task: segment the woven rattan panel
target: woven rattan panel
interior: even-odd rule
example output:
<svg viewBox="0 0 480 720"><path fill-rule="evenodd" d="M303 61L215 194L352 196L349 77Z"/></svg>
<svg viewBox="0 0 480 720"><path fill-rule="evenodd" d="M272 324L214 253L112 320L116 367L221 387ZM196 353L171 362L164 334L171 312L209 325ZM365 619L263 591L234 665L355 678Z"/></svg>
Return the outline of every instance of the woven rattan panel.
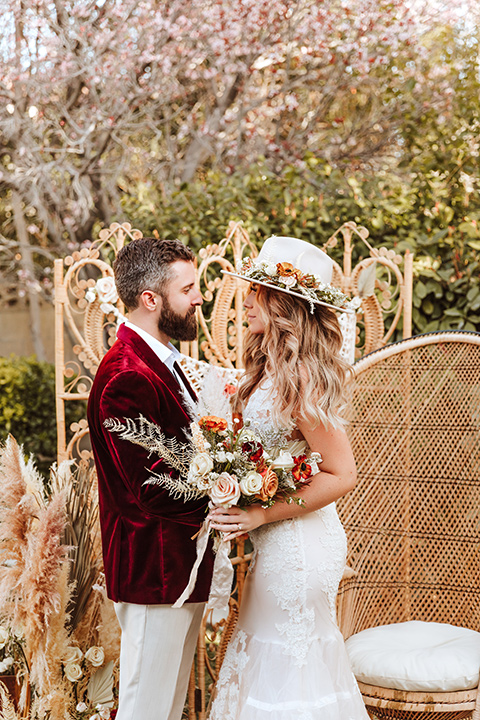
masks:
<svg viewBox="0 0 480 720"><path fill-rule="evenodd" d="M466 711L438 712L435 711L433 716L431 711L408 711L372 708L367 705L367 709L372 719L377 720L434 720L449 720L461 720L473 717L471 709Z"/></svg>
<svg viewBox="0 0 480 720"><path fill-rule="evenodd" d="M351 404L349 433L357 462L359 477L357 488L339 503L340 514L349 538L349 565L358 573L343 584L343 611L340 618L345 636L372 626L410 620L446 622L480 630L480 336L466 334L464 340L449 340L446 333L437 340L420 337L368 356L358 363L354 396Z"/></svg>

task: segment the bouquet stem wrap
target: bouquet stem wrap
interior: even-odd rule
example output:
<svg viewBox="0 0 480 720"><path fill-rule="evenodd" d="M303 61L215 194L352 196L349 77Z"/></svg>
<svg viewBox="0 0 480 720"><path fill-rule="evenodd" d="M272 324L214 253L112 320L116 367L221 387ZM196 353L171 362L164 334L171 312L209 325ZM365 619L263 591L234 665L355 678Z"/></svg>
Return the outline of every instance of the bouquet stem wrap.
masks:
<svg viewBox="0 0 480 720"><path fill-rule="evenodd" d="M228 606L231 590L234 570L229 557L231 546L230 540L226 542L220 539L215 548L215 556L212 580L209 596L207 603L207 608L228 611ZM196 581L199 568L205 553L208 542L210 531L210 520L206 519L203 524L197 537L196 552L196 559L191 571L188 583L182 594L174 603L173 608L180 608L190 596L195 586Z"/></svg>

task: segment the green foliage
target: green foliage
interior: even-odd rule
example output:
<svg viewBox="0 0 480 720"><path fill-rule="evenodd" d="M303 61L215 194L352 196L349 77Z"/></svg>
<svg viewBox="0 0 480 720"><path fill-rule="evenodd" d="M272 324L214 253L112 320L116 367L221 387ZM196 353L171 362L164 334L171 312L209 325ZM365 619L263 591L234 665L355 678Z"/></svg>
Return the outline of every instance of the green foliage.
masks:
<svg viewBox="0 0 480 720"><path fill-rule="evenodd" d="M12 355L8 358L0 358L0 439L5 440L9 433L13 435L19 444L23 444L25 453L34 455L39 470L46 474L51 464L56 458L56 445L57 439L55 401L55 373L53 364L38 361L35 357L26 358ZM68 403L66 410L66 418L67 426L85 415L85 407L80 407L80 403Z"/></svg>
<svg viewBox="0 0 480 720"><path fill-rule="evenodd" d="M123 198L124 210L132 223L146 234L157 230L162 237L178 237L196 249L223 238L230 220L242 221L253 240L260 243L271 234L296 236L321 246L342 223L352 220L368 228L372 246L392 248L403 254L408 249L414 253L413 333L417 334L428 331L450 329L480 330L480 194L471 190L471 183L480 184L477 180L469 178L461 182L448 166L442 173L434 163L420 172L401 175L399 170L362 176L344 173L313 156L307 156L301 166L289 166L279 175L272 174L261 161L244 172L238 171L230 175L209 171L203 178L179 187L169 196L161 195L153 185L132 189ZM354 255L355 262L367 253L366 248L357 242ZM340 244L331 253L339 260L343 251Z"/></svg>

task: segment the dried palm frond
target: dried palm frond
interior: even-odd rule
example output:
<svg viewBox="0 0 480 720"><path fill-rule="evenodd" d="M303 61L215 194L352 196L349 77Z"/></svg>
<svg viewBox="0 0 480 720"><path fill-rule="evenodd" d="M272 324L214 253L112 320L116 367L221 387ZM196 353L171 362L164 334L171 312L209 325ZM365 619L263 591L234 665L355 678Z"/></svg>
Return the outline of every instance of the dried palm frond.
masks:
<svg viewBox="0 0 480 720"><path fill-rule="evenodd" d="M70 617L70 627L73 632L78 625L90 605L90 612L92 608L91 598L92 589L101 567L101 548L99 540L98 501L95 469L85 463L81 463L77 466L69 467L69 474L65 472L64 486L67 492L66 501L66 524L62 539L63 543L72 548L71 556L73 561L71 567L70 581L73 587L71 600L68 610Z"/></svg>
<svg viewBox="0 0 480 720"><path fill-rule="evenodd" d="M91 677L88 686L87 692L91 707L99 705L113 705L114 697L113 693L114 677L113 672L114 668L114 664L111 660L102 667L98 668Z"/></svg>

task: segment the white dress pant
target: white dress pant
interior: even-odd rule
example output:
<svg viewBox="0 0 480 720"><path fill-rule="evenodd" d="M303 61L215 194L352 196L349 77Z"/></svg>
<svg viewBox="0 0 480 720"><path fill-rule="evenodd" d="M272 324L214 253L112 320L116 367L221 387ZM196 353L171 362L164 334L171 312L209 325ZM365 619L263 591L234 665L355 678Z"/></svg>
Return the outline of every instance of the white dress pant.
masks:
<svg viewBox="0 0 480 720"><path fill-rule="evenodd" d="M115 611L122 631L121 638L119 695L119 709L116 720L181 720L196 643L204 611L205 603L185 604L182 608L174 609L169 605L142 605L126 603L115 603Z"/></svg>

